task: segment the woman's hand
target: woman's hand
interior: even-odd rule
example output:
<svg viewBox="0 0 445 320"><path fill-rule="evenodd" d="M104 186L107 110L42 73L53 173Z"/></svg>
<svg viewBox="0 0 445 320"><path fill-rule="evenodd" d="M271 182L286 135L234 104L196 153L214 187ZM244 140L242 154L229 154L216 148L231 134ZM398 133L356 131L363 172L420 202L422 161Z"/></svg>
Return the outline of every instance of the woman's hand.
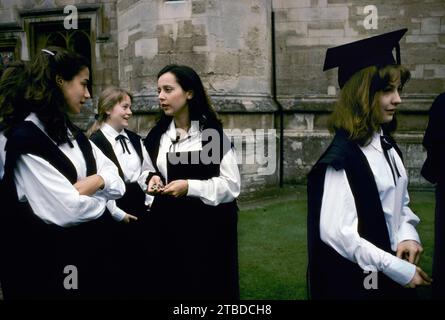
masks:
<svg viewBox="0 0 445 320"><path fill-rule="evenodd" d="M416 241L412 240L407 240L400 242L397 247L397 251L396 253L397 257L405 260L416 265L418 264L420 257L423 251L423 247Z"/></svg>
<svg viewBox="0 0 445 320"><path fill-rule="evenodd" d="M408 285L407 286L407 287L412 288L414 288L418 286L429 285L432 283L432 279L421 269L422 268L416 267L416 271L415 274Z"/></svg>
<svg viewBox="0 0 445 320"><path fill-rule="evenodd" d="M174 197L180 197L186 195L188 191L188 181L186 180L176 180L171 182L165 186L162 192L163 195L170 195Z"/></svg>
<svg viewBox="0 0 445 320"><path fill-rule="evenodd" d="M130 214L125 214L124 218L122 220L123 223L127 224L134 221L137 221L138 219L137 217Z"/></svg>
<svg viewBox="0 0 445 320"><path fill-rule="evenodd" d="M80 195L83 195L90 196L97 192L98 190L103 188L105 183L103 179L100 175L95 174L87 177L84 179L77 181L73 186L76 188Z"/></svg>
<svg viewBox="0 0 445 320"><path fill-rule="evenodd" d="M147 188L146 193L150 195L157 195L161 193L164 189L164 187L162 181L160 177L156 175L154 175L150 180Z"/></svg>

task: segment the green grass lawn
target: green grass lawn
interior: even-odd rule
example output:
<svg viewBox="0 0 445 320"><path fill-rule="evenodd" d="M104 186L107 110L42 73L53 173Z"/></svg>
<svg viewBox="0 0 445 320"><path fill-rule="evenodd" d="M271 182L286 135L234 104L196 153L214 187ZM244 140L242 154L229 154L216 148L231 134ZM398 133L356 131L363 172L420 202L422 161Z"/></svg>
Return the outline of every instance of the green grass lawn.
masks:
<svg viewBox="0 0 445 320"><path fill-rule="evenodd" d="M306 299L306 271L307 259L306 236L306 216L307 212L305 186L298 186L270 190L257 194L254 199L240 199L239 230L239 252L241 299L274 299L281 300ZM421 260L421 268L431 275L432 263L434 228L434 193L430 191L411 191L411 207L422 220L418 228L425 251ZM430 288L421 288L418 295L426 299L430 297Z"/></svg>

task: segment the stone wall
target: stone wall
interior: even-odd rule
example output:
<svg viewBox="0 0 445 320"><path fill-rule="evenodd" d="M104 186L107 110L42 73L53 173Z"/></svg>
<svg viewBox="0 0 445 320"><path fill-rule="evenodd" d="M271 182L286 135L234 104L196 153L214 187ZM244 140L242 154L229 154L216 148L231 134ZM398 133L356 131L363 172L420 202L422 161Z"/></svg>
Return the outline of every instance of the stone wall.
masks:
<svg viewBox="0 0 445 320"><path fill-rule="evenodd" d="M157 74L166 64L173 63L189 65L197 71L223 120L226 129L240 129L242 137L234 134L232 139L245 140L237 149L240 157L243 183L243 192L249 192L277 182L277 172L265 175L258 171L262 165L256 162L247 163L241 159L249 159L255 156L252 150L252 141L242 135L244 129L252 130L274 128L276 106L271 99L271 63L271 2L267 0L220 1L212 0L186 1L131 1L117 1L119 52L119 73L120 85L135 93L135 104L133 108L136 114L132 123L133 128L143 135L152 127L158 111L156 95L157 89Z"/></svg>
<svg viewBox="0 0 445 320"><path fill-rule="evenodd" d="M337 70L322 72L326 48L405 27L410 29L401 42L402 61L412 71L412 78L402 96L403 101L399 115L399 129L397 137L405 153L406 163L412 184L421 185L426 183L418 174L425 155L420 144L427 121L427 111L434 97L445 90L445 0L431 0L424 2L408 0L353 0L190 0L176 1L154 0L107 0L101 1L79 0L26 0L16 1L0 0L0 46L11 38L17 39L17 49L23 59L29 59L29 23L43 21L63 21L63 6L74 3L79 9L80 17L91 19L91 37L94 96L110 83L131 90L135 97L131 127L144 136L153 125L158 111L156 93L156 75L161 68L170 63L188 64L201 75L203 82L233 139L244 143L237 147L241 154L244 191L249 192L278 182L279 159L282 155L285 182L304 183L309 169L327 146L331 137L326 129L326 122L338 95ZM276 133L266 132L268 142L275 142L276 154L273 174L264 174L265 160L252 151L259 139L261 129L275 129ZM363 11L367 5L374 5L378 11L377 30L366 30L364 21L368 14ZM76 120L84 128L93 121L95 99ZM280 149L280 115L283 115L283 150ZM274 82L278 104L274 102L273 91ZM274 30L276 48L272 48ZM253 132L254 139L248 138L248 132ZM252 164L246 160L256 158Z"/></svg>
<svg viewBox="0 0 445 320"><path fill-rule="evenodd" d="M405 88L398 117L399 127L396 137L405 153L405 161L412 185L425 185L426 181L418 175L425 156L420 144L427 124L427 111L435 96L445 90L445 0L435 0L424 2L403 0L395 1L373 1L359 0L355 1L333 0L273 0L276 24L277 91L279 100L285 111L284 122L284 160L285 176L288 181L305 182L307 172L316 159L327 146L331 137L326 129L326 122L339 90L337 82L337 69L322 72L324 57L327 48L405 27L410 29L401 42L402 62L411 70L412 78ZM378 12L378 30L367 30L363 22L368 14L363 11L366 5L376 5Z"/></svg>

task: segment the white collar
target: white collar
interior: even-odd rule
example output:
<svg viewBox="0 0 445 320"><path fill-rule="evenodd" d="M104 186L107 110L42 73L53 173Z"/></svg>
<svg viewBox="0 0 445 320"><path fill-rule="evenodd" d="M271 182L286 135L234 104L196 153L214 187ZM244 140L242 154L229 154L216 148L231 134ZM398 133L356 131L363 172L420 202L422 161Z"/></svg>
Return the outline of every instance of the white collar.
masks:
<svg viewBox="0 0 445 320"><path fill-rule="evenodd" d="M177 137L177 130L173 118L166 132L167 136L169 137L171 141L176 141ZM185 138L196 136L195 135L199 134L199 121L191 121L191 126L188 131L187 134L189 135Z"/></svg>
<svg viewBox="0 0 445 320"><path fill-rule="evenodd" d="M372 139L370 143L377 151L382 152L383 152L382 145L381 147L381 142L380 138L383 133L382 129L381 128L378 132L374 132L372 138Z"/></svg>
<svg viewBox="0 0 445 320"><path fill-rule="evenodd" d="M119 132L116 131L113 127L106 123L104 123L101 128L101 130L104 134L108 136L114 140L118 135L122 135L128 138L128 136L124 129Z"/></svg>
<svg viewBox="0 0 445 320"><path fill-rule="evenodd" d="M33 122L36 126L44 132L46 133L46 131L43 124L36 114L33 112L31 112L25 119L25 121L29 121Z"/></svg>
<svg viewBox="0 0 445 320"><path fill-rule="evenodd" d="M34 112L31 112L25 119L25 121L29 121L32 122L42 131L55 143L55 142L48 134L42 122ZM71 133L70 129L67 129L68 135L68 137L72 137L72 133ZM73 140L75 140L74 138Z"/></svg>

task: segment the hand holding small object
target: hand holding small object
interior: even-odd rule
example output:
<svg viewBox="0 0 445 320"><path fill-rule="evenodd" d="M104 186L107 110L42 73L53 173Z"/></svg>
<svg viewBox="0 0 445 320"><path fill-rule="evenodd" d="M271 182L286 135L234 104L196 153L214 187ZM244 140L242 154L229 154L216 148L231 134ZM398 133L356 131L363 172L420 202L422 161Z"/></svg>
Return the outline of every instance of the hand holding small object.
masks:
<svg viewBox="0 0 445 320"><path fill-rule="evenodd" d="M161 180L159 176L155 175L150 180L148 184L147 191L148 194L152 195L156 195L163 191L164 187Z"/></svg>

